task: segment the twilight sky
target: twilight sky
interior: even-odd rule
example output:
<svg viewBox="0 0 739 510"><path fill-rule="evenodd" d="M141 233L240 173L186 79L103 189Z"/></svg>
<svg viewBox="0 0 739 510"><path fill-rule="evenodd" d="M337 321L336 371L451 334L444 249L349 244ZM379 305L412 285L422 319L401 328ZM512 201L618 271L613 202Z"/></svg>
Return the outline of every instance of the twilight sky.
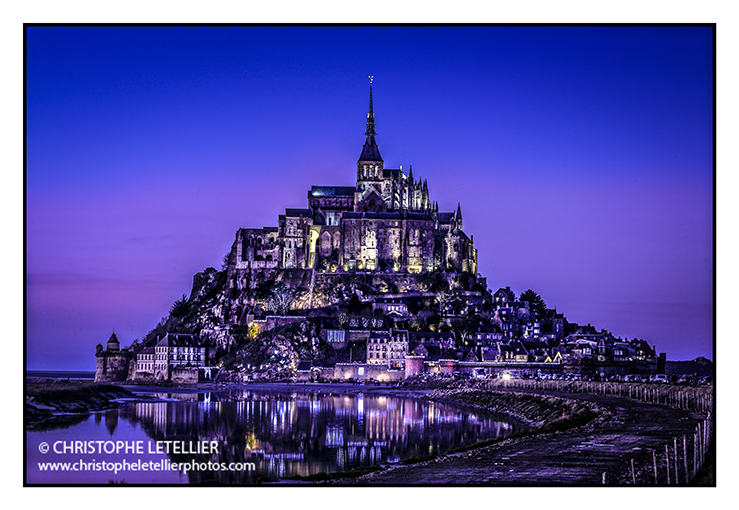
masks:
<svg viewBox="0 0 739 510"><path fill-rule="evenodd" d="M211 265L219 269L239 227L275 226L285 207L306 207L310 185L354 185L356 161L361 151L368 100L368 75L372 75L377 141L387 168L413 167L415 177L427 178L431 197L447 212L461 203L466 232L475 236L480 269L492 290L508 285L518 294L531 287L572 322L589 323L623 337L645 339L672 360L713 357L713 28L666 27L342 27L338 28L210 27L27 27L26 303L27 367L31 369L94 369L94 347L115 332L124 346L144 336L191 287L193 275Z"/></svg>

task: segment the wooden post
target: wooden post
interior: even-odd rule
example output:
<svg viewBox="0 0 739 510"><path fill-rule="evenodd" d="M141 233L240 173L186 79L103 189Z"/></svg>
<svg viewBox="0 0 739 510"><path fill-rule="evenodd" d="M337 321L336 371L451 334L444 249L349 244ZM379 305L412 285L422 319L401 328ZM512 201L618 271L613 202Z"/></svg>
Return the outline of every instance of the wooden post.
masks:
<svg viewBox="0 0 739 510"><path fill-rule="evenodd" d="M670 482L670 466L669 451L669 447L666 443L665 448L666 469L667 475L667 483L669 486Z"/></svg>
<svg viewBox="0 0 739 510"><path fill-rule="evenodd" d="M677 437L673 437L674 447L674 461L675 483L679 485L679 477L678 460L678 456Z"/></svg>
<svg viewBox="0 0 739 510"><path fill-rule="evenodd" d="M698 428L693 437L693 469L691 473L692 477L696 476L698 469L698 458L699 436Z"/></svg>
<svg viewBox="0 0 739 510"><path fill-rule="evenodd" d="M704 450L705 446L703 434L701 425L700 424L699 427L698 437L699 445L698 451L699 451L698 455L698 459L699 465L703 465L704 455Z"/></svg>
<svg viewBox="0 0 739 510"><path fill-rule="evenodd" d="M656 451L654 449L653 451L653 465L654 475L655 485L659 484L658 483L657 463L656 455Z"/></svg>
<svg viewBox="0 0 739 510"><path fill-rule="evenodd" d="M687 437L685 434L683 437L683 459L684 463L685 481L686 484L689 484L690 481L689 476L687 456Z"/></svg>
<svg viewBox="0 0 739 510"><path fill-rule="evenodd" d="M636 484L635 475L634 460L632 457L631 462L631 467L632 477L632 481L634 485Z"/></svg>
<svg viewBox="0 0 739 510"><path fill-rule="evenodd" d="M607 472L603 472L602 475L602 484L605 485L607 484Z"/></svg>
<svg viewBox="0 0 739 510"><path fill-rule="evenodd" d="M703 451L704 457L707 452L710 441L710 420L711 418L710 413L706 419L703 423Z"/></svg>

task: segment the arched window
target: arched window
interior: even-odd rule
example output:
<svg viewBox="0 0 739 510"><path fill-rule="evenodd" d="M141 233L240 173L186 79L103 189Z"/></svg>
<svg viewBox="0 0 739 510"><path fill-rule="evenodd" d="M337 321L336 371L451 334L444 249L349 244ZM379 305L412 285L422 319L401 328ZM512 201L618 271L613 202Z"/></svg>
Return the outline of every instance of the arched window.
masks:
<svg viewBox="0 0 739 510"><path fill-rule="evenodd" d="M331 246L331 235L329 232L325 232L321 235L320 246L320 250L321 256L326 257L330 255L332 247Z"/></svg>

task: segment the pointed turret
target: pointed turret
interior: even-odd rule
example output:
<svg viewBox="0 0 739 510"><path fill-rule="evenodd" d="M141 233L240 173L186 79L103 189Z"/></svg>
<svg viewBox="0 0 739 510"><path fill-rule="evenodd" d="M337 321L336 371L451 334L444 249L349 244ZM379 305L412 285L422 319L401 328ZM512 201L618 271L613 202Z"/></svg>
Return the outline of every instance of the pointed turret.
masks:
<svg viewBox="0 0 739 510"><path fill-rule="evenodd" d="M369 110L367 115L366 130L365 135L369 137L370 136L376 136L374 115L373 108L372 86L370 83L370 87Z"/></svg>
<svg viewBox="0 0 739 510"><path fill-rule="evenodd" d="M463 226L461 209L461 205L462 204L458 203L458 207L454 218L455 225L459 230L463 230Z"/></svg>
<svg viewBox="0 0 739 510"><path fill-rule="evenodd" d="M120 350L120 344L114 332L113 332L107 343L107 350L110 351L116 351Z"/></svg>

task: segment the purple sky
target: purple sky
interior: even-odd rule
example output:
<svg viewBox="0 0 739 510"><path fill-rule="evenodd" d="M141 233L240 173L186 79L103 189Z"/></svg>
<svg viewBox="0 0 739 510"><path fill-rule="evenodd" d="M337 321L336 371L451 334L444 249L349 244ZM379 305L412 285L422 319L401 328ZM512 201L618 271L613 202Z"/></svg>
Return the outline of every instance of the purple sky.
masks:
<svg viewBox="0 0 739 510"><path fill-rule="evenodd" d="M368 75L373 75L377 141L387 168L413 165L414 176L428 179L430 194L446 212L461 202L466 232L475 236L480 271L492 290L508 285L518 294L530 287L574 322L589 323L623 337L644 339L673 360L713 357L713 31L701 27L275 28L78 28L28 27L27 32L26 304L28 369L94 369L94 347L115 331L124 346L144 336L191 287L193 274L211 265L219 269L239 227L275 226L285 207L306 207L310 185L354 185L356 161L362 149L368 98Z"/></svg>

